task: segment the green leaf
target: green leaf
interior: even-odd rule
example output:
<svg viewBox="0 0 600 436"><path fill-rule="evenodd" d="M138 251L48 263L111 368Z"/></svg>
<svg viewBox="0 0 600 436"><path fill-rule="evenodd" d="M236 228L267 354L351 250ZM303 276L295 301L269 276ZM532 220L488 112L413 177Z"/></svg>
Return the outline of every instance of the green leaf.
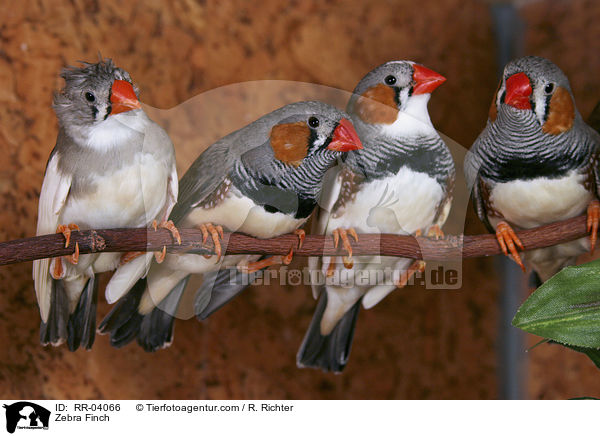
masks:
<svg viewBox="0 0 600 436"><path fill-rule="evenodd" d="M512 322L514 326L531 333L564 344L589 348L600 348L600 259L580 266L567 267L548 280L533 293L523 304L519 309Z"/></svg>

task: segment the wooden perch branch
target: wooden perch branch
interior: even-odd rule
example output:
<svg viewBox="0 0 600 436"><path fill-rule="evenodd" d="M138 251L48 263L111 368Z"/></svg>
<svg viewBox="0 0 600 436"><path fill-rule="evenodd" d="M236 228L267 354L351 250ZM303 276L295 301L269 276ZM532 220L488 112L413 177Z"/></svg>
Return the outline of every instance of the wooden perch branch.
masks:
<svg viewBox="0 0 600 436"><path fill-rule="evenodd" d="M0 243L0 265L4 265L38 259L72 254L77 241L81 254L105 252L150 251L160 251L164 245L169 252L193 252L203 254L212 254L213 245L210 237L203 247L201 230L192 229L180 229L183 244L177 245L168 230L160 229L156 232L151 229L111 229L107 230L91 230L72 233L70 246L66 249L64 237L60 234L39 236ZM421 237L404 236L385 234L361 234L357 243L352 240L353 255L378 255L395 256L431 260L455 260L500 254L501 250L493 234L453 237L437 240ZM331 236L307 235L302 248L296 250L298 239L295 235L290 234L270 239L258 239L237 233L225 233L222 244L228 254L257 254L286 255L293 246L295 256L345 255L341 245L335 250ZM526 250L546 247L573 240L587 235L585 215L571 219L517 232Z"/></svg>

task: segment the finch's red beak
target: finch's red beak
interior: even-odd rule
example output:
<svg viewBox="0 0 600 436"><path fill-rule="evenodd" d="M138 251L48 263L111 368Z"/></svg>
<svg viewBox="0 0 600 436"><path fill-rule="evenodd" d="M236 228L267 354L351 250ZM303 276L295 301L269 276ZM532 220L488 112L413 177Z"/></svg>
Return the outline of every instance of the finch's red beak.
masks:
<svg viewBox="0 0 600 436"><path fill-rule="evenodd" d="M141 108L141 105L134 91L132 84L124 80L115 80L112 86L110 99L112 106L111 115L120 113L135 109Z"/></svg>
<svg viewBox="0 0 600 436"><path fill-rule="evenodd" d="M446 81L446 78L438 73L419 64L413 64L413 79L415 83L413 90L413 95L425 94L430 93Z"/></svg>
<svg viewBox="0 0 600 436"><path fill-rule="evenodd" d="M345 118L342 118L334 131L332 140L326 148L332 151L336 151L347 152L353 150L362 149L363 147L359 137L354 128L353 124Z"/></svg>
<svg viewBox="0 0 600 436"><path fill-rule="evenodd" d="M505 103L518 109L525 110L531 109L531 104L529 98L532 93L530 81L526 74L522 72L511 75L507 80L506 78L506 88Z"/></svg>

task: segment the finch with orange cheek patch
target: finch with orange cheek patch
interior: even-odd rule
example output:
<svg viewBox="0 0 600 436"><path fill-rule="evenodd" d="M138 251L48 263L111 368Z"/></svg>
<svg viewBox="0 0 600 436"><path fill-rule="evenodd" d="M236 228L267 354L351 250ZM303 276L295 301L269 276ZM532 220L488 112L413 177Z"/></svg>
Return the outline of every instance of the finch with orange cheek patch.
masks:
<svg viewBox="0 0 600 436"><path fill-rule="evenodd" d="M473 190L473 201L478 216L496 236L502 249L524 269L529 264L543 282L566 266L574 264L578 255L594 249L600 215L598 154L600 135L584 122L576 107L568 79L558 67L547 59L530 56L515 60L506 65L500 84L492 102L486 127L474 143L465 160L465 170L468 182ZM525 248L515 233L515 229L527 229L577 216L587 212L589 237L551 247L518 253Z"/></svg>
<svg viewBox="0 0 600 436"><path fill-rule="evenodd" d="M365 148L351 152L338 177L323 196L313 232L330 235L347 250L347 256L340 259L325 257L319 266L320 259L309 258L309 265L313 271L321 269L323 275L328 277L326 285L314 284L312 292L319 299L316 310L297 356L297 366L339 372L343 370L349 358L357 316L361 305L367 309L373 307L395 289L405 285L413 272L425 267L423 263L404 258L377 256L351 256L351 243L363 233L414 234L421 230L439 235L449 212L455 170L450 152L431 123L427 106L432 92L446 80L443 76L419 64L409 61L394 61L381 65L366 75L356 87L347 108Z"/></svg>
<svg viewBox="0 0 600 436"><path fill-rule="evenodd" d="M169 214L177 197L178 188L173 145L165 131L146 116L138 100L137 93L127 72L115 66L111 60L107 59L98 63L64 69L65 88L54 98L54 108L59 121L59 131L56 145L49 158L39 200L37 235L61 232L66 237L65 246L72 246L70 232L79 229L132 228L149 226L154 220L163 222ZM79 257L76 243L73 255L65 258L35 260L33 267L35 289L41 316L40 340L42 344L58 345L66 340L71 351L80 347L89 348L93 345L95 329L97 288L96 273L116 268L121 253L86 254ZM151 260L152 254L145 254L135 261L145 267Z"/></svg>
<svg viewBox="0 0 600 436"><path fill-rule="evenodd" d="M320 102L301 102L284 106L216 142L201 154L182 178L179 185L179 198L170 218L178 226L199 228L214 241L218 254L223 254L220 245L223 230L238 231L259 238L269 238L292 232L298 233L301 245L303 233L298 231L312 213L317 203L325 174L346 152L362 148L361 143L347 115L331 106ZM246 276L267 266L290 262L295 244L287 256L275 256L261 260L255 255L204 256L197 254L167 254L164 263L152 266L146 279L140 280L135 276L129 278L130 285L111 286L111 299L126 294L100 325L100 332L111 334L111 343L118 348L135 339L147 351L155 351L168 345L172 342L174 317L190 275L195 274L202 278L202 284L196 295L195 312L200 319L206 318L246 288L249 282Z"/></svg>

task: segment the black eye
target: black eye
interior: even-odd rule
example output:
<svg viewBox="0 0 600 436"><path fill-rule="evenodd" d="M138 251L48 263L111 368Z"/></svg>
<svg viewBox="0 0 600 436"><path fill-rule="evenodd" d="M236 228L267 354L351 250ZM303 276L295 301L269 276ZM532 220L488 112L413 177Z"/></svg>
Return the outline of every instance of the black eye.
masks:
<svg viewBox="0 0 600 436"><path fill-rule="evenodd" d="M85 95L86 100L90 102L94 102L95 100L95 95L90 92L86 92Z"/></svg>
<svg viewBox="0 0 600 436"><path fill-rule="evenodd" d="M546 94L551 94L554 90L554 85L553 83L549 83L545 86L544 90Z"/></svg>
<svg viewBox="0 0 600 436"><path fill-rule="evenodd" d="M386 84L391 86L395 84L397 80L396 79L393 75L388 75L384 80L384 81Z"/></svg>
<svg viewBox="0 0 600 436"><path fill-rule="evenodd" d="M310 117L308 121L308 125L312 128L317 128L319 125L319 120L315 117Z"/></svg>

